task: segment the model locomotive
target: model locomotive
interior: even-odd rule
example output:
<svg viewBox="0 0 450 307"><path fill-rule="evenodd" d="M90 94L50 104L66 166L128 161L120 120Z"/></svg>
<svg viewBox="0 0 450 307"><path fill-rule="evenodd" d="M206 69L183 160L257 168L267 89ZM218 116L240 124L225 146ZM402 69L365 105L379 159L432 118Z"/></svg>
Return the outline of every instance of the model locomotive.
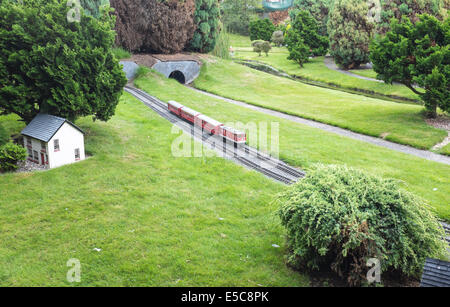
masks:
<svg viewBox="0 0 450 307"><path fill-rule="evenodd" d="M245 133L226 126L223 124L211 118L174 101L170 101L168 104L168 108L169 112L173 113L178 117L183 119L191 123L212 135L215 135L223 138L224 141L228 141L233 143L237 145L241 145L246 143L247 138Z"/></svg>

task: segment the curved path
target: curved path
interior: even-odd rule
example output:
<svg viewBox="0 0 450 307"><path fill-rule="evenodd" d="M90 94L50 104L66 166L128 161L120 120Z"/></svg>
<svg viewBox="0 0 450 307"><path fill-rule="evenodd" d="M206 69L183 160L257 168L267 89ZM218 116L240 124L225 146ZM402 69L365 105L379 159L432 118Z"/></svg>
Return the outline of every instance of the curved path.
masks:
<svg viewBox="0 0 450 307"><path fill-rule="evenodd" d="M412 155L432 161L445 164L450 165L450 157L448 156L437 154L427 150L422 150L388 141L379 138L357 133L352 131L326 124L310 120L265 108L227 98L191 87L188 87L195 91L211 97L219 99L230 103L261 112L266 114L285 119L326 131L376 145L400 152Z"/></svg>
<svg viewBox="0 0 450 307"><path fill-rule="evenodd" d="M384 83L384 81L372 78L362 76L339 68L332 57L325 57L324 59L324 63L326 67L330 69L356 78L364 80L377 82L382 83Z"/></svg>

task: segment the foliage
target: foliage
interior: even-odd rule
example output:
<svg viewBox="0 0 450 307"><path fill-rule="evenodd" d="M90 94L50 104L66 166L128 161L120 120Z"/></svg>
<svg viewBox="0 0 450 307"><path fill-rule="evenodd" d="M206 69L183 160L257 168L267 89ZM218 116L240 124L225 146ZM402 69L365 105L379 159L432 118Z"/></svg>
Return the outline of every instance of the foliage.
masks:
<svg viewBox="0 0 450 307"><path fill-rule="evenodd" d="M272 35L271 42L275 44L277 46L281 47L283 45L284 41L284 32L282 31L276 30L278 31L274 31Z"/></svg>
<svg viewBox="0 0 450 307"><path fill-rule="evenodd" d="M116 47L112 49L112 51L115 57L120 60L123 59L127 59L131 57L132 56L130 52L120 47Z"/></svg>
<svg viewBox="0 0 450 307"><path fill-rule="evenodd" d="M266 41L259 40L251 42L254 49L254 53L255 52L259 54L260 57L262 52L264 52L268 57L268 54L272 47L271 46L270 42Z"/></svg>
<svg viewBox="0 0 450 307"><path fill-rule="evenodd" d="M289 52L288 60L293 60L303 68L304 63L308 62L308 60L311 54L309 45L307 46L299 33L292 30L288 30L286 38L286 42L287 48Z"/></svg>
<svg viewBox="0 0 450 307"><path fill-rule="evenodd" d="M101 9L106 6L109 6L110 4L109 0L80 0L80 5L84 8L86 15L89 15L98 18L101 16Z"/></svg>
<svg viewBox="0 0 450 307"><path fill-rule="evenodd" d="M273 33L276 29L272 22L267 18L263 19L256 19L250 22L249 27L250 34L250 38L252 41L259 40L270 41L271 38Z"/></svg>
<svg viewBox="0 0 450 307"><path fill-rule="evenodd" d="M292 15L291 27L289 31L294 31L297 35L292 35L289 41L292 44L296 45L297 43L296 39L299 38L303 40L304 44L308 46L311 50L311 53L316 56L321 56L326 54L328 50L328 45L329 45L327 37L319 35L319 31L318 24L309 12L304 10L298 11ZM294 49L291 45L290 49Z"/></svg>
<svg viewBox="0 0 450 307"><path fill-rule="evenodd" d="M220 32L214 49L212 52L213 55L219 57L223 59L229 59L231 58L230 53L230 45L231 47L230 36L227 30L223 27L221 32Z"/></svg>
<svg viewBox="0 0 450 307"><path fill-rule="evenodd" d="M422 15L415 25L408 19L404 18L401 23L394 19L391 25L391 29L385 36L374 40L371 46L371 59L373 63L373 67L379 78L388 83L397 82L405 85L421 97L429 114L435 118L438 106L445 112L450 112L450 97L449 93L450 71L450 18L443 22L429 15Z"/></svg>
<svg viewBox="0 0 450 307"><path fill-rule="evenodd" d="M224 0L221 4L222 16L222 20L225 27L229 32L249 36L249 26L250 20L257 17L255 12L255 8L260 4L260 0Z"/></svg>
<svg viewBox="0 0 450 307"><path fill-rule="evenodd" d="M416 23L419 19L419 14L429 14L443 20L446 16L445 1L441 0L381 0L381 4L380 21L378 25L378 31L385 34L389 29L389 27L392 17L400 21L404 17L409 18L412 23Z"/></svg>
<svg viewBox="0 0 450 307"><path fill-rule="evenodd" d="M117 35L115 44L133 52L172 53L178 53L185 49L187 45L192 39L196 29L194 21L195 5L195 0L167 0L163 1L159 0L111 0L111 5L115 10L115 15L117 16L116 29Z"/></svg>
<svg viewBox="0 0 450 307"><path fill-rule="evenodd" d="M280 205L278 213L287 232L287 238L291 253L288 260L291 265L310 269L330 268L340 276L347 277L348 284L357 285L365 279L366 263L369 258L378 258L381 263L381 271L395 270L409 276L418 276L427 257L439 257L445 254L444 233L441 226L424 201L399 187L399 183L392 179L385 179L343 166L327 166L319 165L309 171L306 177L282 193L277 200Z"/></svg>
<svg viewBox="0 0 450 307"><path fill-rule="evenodd" d="M0 107L7 113L15 113L28 122L41 111L73 120L80 116L92 115L97 119L105 121L112 117L126 82L126 78L112 52L114 37L114 17L105 14L99 19L84 15L81 16L81 22L68 22L66 2L61 0L28 0L19 5L4 1L0 5L0 85Z"/></svg>
<svg viewBox="0 0 450 307"><path fill-rule="evenodd" d="M291 20L294 13L295 15L297 10L305 10L311 13L311 14L319 24L319 34L326 36L327 34L327 25L329 10L332 0L294 0L293 8L290 12Z"/></svg>
<svg viewBox="0 0 450 307"><path fill-rule="evenodd" d="M369 62L369 45L373 34L374 24L368 20L368 7L366 1L356 0L335 0L330 12L328 23L328 30L330 41L331 54L334 58L337 64L342 66L345 69L352 69L356 68L361 64Z"/></svg>
<svg viewBox="0 0 450 307"><path fill-rule="evenodd" d="M3 125L0 124L0 146L4 144L9 140L9 136L7 132L3 126Z"/></svg>
<svg viewBox="0 0 450 307"><path fill-rule="evenodd" d="M11 142L8 142L0 147L0 172L7 172L16 170L18 168L17 163L26 159L27 153L24 147L15 144Z"/></svg>
<svg viewBox="0 0 450 307"><path fill-rule="evenodd" d="M213 50L215 46L217 38L220 32L219 21L220 14L218 0L196 0L196 9L194 17L194 21L197 28L192 39L190 43L189 49L203 53L207 53Z"/></svg>

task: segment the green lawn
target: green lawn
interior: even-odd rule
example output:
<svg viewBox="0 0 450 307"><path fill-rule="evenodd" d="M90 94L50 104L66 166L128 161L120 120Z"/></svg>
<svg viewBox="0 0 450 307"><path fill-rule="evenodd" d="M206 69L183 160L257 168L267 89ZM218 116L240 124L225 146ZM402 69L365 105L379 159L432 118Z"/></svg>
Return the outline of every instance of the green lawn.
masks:
<svg viewBox="0 0 450 307"><path fill-rule="evenodd" d="M288 55L287 49L274 47L267 58L265 55L261 56L253 52L249 42L247 45L242 48L236 48L235 59L253 60L268 64L293 76L297 76L312 81L316 81L350 90L358 90L367 92L368 94L381 95L392 97L413 99L418 101L418 96L404 86L400 85L390 85L378 82L359 79L327 68L324 62L324 57L317 57L311 60L302 68L293 61L287 59ZM235 36L232 37L232 46L236 45L238 47L242 44L246 37Z"/></svg>
<svg viewBox="0 0 450 307"><path fill-rule="evenodd" d="M135 83L141 88L165 101L174 100L193 108L207 115L226 123L239 121L243 123L278 122L280 126L280 158L292 164L306 169L315 163L336 164L345 164L387 177L396 178L405 182L404 187L427 200L440 217L450 221L450 207L448 201L448 196L450 192L450 166L433 162L373 145L358 141L264 114L218 100L189 89L179 84L174 80L169 80L154 73L150 73L147 77L138 79ZM242 92L242 88L247 88L250 93L253 89L247 81L262 82L261 80L254 80L251 74L259 72L247 71L248 79L238 74L235 79L243 82L238 87L233 80L234 91ZM200 77L211 82L215 79L212 73L216 66L207 66L206 74ZM229 73L228 69L232 72L235 67L232 63L224 62L217 65L224 65L228 68L220 71L222 76ZM264 81L260 86L264 87L269 85ZM278 80L271 76L272 83ZM336 92L335 94L348 95L344 93ZM279 79L286 83L290 80ZM391 104L397 106L405 106L400 104Z"/></svg>
<svg viewBox="0 0 450 307"><path fill-rule="evenodd" d="M78 258L82 263L81 286L308 286L308 278L287 268L284 262L284 232L273 213L276 209L271 203L274 195L282 190L283 186L255 172L249 171L222 158L174 158L171 153L171 143L179 135L171 134L171 124L126 93L112 120L105 123L86 118L76 121L87 133L87 152L94 156L85 161L45 172L0 175L0 243L0 286L59 286L70 285L66 280L68 258ZM14 117L0 119L15 126ZM282 248L274 248L271 244L279 244Z"/></svg>
<svg viewBox="0 0 450 307"><path fill-rule="evenodd" d="M361 133L378 137L382 136L391 141L427 149L440 142L447 136L446 132L427 125L422 117L423 106L411 104L401 104L314 86L308 85L285 78L278 77L227 61L217 59L216 63L206 63L200 76L194 83L196 87L216 94L287 113L345 128Z"/></svg>
<svg viewBox="0 0 450 307"><path fill-rule="evenodd" d="M439 153L443 154L448 155L450 156L450 144L447 144L447 145L440 149L439 152Z"/></svg>
<svg viewBox="0 0 450 307"><path fill-rule="evenodd" d="M358 75L365 77L376 79L377 75L377 73L372 69L354 69L349 71L351 72Z"/></svg>

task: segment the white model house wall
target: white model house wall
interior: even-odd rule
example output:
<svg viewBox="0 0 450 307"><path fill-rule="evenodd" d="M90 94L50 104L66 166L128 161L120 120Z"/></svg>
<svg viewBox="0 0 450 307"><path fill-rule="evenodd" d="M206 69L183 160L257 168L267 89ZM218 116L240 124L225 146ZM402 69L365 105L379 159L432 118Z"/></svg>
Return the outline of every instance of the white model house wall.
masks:
<svg viewBox="0 0 450 307"><path fill-rule="evenodd" d="M25 147L27 150L28 158L26 158L30 161L43 165L47 162L48 162L48 144L39 140L26 136L24 138L24 143Z"/></svg>
<svg viewBox="0 0 450 307"><path fill-rule="evenodd" d="M81 132L66 122L50 140L48 144L49 166L51 168L53 168L83 160L85 159L84 136ZM59 140L59 151L55 151L54 146L55 140ZM75 150L79 148L79 160L75 156Z"/></svg>

